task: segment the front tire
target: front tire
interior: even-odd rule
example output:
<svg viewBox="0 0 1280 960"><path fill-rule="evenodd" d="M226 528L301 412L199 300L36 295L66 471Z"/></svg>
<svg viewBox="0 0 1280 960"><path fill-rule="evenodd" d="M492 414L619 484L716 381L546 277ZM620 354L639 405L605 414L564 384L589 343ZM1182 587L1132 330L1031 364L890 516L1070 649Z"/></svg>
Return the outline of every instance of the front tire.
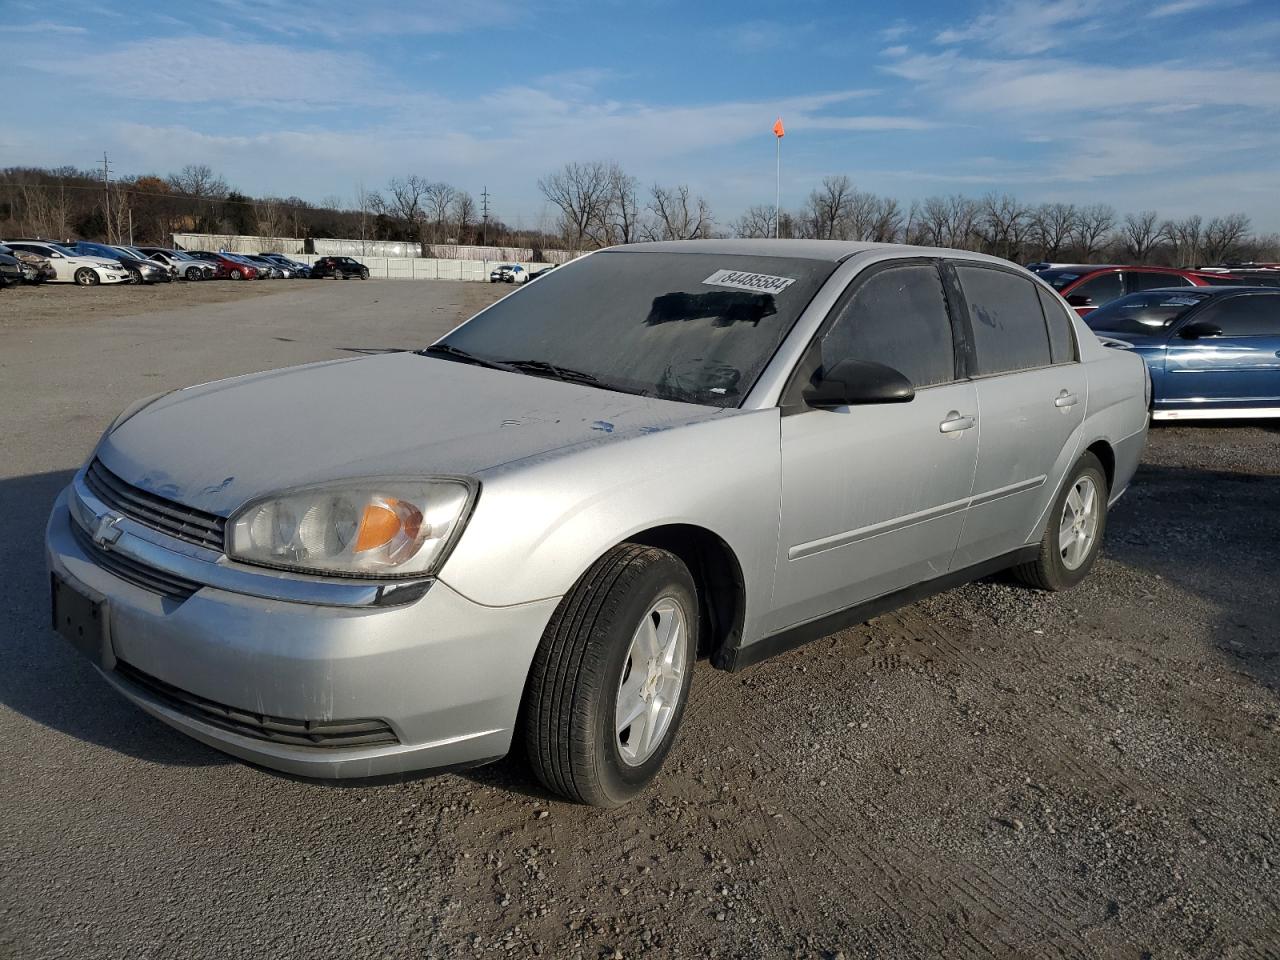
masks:
<svg viewBox="0 0 1280 960"><path fill-rule="evenodd" d="M241 270L236 269L231 270L229 275L231 280L239 280L243 279L243 274Z"/></svg>
<svg viewBox="0 0 1280 960"><path fill-rule="evenodd" d="M368 280L370 276L369 272L367 268L361 270L359 275L361 280Z"/></svg>
<svg viewBox="0 0 1280 960"><path fill-rule="evenodd" d="M202 271L197 267L190 267L185 273L185 279L192 282L201 280L203 276Z"/></svg>
<svg viewBox="0 0 1280 960"><path fill-rule="evenodd" d="M93 286L100 284L100 279L96 271L91 268L86 267L82 267L75 272L74 277L76 284L83 286Z"/></svg>
<svg viewBox="0 0 1280 960"><path fill-rule="evenodd" d="M1087 576L1096 560L1106 527L1109 491L1105 472L1097 456L1087 452L1076 464L1055 501L1036 559L1013 568L1014 575L1027 584L1044 590L1059 591L1075 586Z"/></svg>
<svg viewBox="0 0 1280 960"><path fill-rule="evenodd" d="M687 702L698 643L699 614L696 587L684 563L666 550L625 542L598 559L557 607L534 658L522 705L523 731L529 763L544 787L573 801L604 807L620 805L642 791L656 776L672 746Z"/></svg>

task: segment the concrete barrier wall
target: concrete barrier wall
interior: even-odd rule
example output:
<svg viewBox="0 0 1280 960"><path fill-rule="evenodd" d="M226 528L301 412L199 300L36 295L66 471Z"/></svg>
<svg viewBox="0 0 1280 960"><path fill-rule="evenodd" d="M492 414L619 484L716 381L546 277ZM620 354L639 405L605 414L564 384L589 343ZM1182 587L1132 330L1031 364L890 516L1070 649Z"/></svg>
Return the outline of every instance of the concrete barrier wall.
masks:
<svg viewBox="0 0 1280 960"><path fill-rule="evenodd" d="M500 264L515 262L510 260L500 261L486 261L446 259L374 257L355 257L369 269L371 278L388 279L414 279L487 281L491 270ZM317 255L293 254L291 258L310 265L321 258ZM547 268L547 264L522 262L521 266L534 272Z"/></svg>

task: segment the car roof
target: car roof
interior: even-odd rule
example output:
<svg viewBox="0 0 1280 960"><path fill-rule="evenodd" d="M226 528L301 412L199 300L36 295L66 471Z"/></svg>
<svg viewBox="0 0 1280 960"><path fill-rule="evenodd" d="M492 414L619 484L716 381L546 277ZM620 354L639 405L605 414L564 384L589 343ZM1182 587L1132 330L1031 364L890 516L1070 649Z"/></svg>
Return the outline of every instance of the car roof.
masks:
<svg viewBox="0 0 1280 960"><path fill-rule="evenodd" d="M816 260L838 263L857 255L897 253L903 256L942 256L1023 268L1006 260L988 255L957 249L859 241L771 239L720 239L649 242L604 248L608 252L697 253L770 257Z"/></svg>

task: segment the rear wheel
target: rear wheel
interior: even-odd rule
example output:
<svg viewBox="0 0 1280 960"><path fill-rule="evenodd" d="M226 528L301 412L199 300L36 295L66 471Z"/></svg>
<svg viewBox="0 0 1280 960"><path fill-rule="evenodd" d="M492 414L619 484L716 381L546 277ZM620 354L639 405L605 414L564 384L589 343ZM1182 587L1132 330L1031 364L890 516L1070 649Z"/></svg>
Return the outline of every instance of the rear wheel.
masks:
<svg viewBox="0 0 1280 960"><path fill-rule="evenodd" d="M97 273L94 269L86 267L82 267L75 272L74 277L76 284L84 286L91 286L100 284L100 279Z"/></svg>
<svg viewBox="0 0 1280 960"><path fill-rule="evenodd" d="M1106 525L1109 492L1105 472L1099 460L1091 453L1086 453L1077 463L1055 501L1036 559L1013 568L1015 575L1025 583L1046 590L1057 591L1075 586L1088 574L1096 560Z"/></svg>
<svg viewBox="0 0 1280 960"><path fill-rule="evenodd" d="M547 788L574 801L600 806L617 806L639 793L655 778L672 746L688 698L698 641L698 609L696 588L687 568L671 552L628 542L612 549L593 565L560 604L546 630L530 671L522 710L526 750L534 773Z"/></svg>

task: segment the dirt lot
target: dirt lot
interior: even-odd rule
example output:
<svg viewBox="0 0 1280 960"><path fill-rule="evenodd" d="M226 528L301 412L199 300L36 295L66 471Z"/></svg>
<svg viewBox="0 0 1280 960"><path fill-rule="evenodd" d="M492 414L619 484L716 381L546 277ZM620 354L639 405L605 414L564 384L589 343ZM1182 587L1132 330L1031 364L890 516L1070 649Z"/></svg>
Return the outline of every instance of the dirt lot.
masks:
<svg viewBox="0 0 1280 960"><path fill-rule="evenodd" d="M1089 580L1069 594L1043 595L997 580L967 586L731 676L700 665L682 738L657 789L624 810L605 812L564 805L541 793L516 759L472 772L377 786L330 787L285 779L234 762L149 719L120 699L48 629L40 534L49 504L105 425L129 399L168 387L292 362L419 345L500 292L481 284L390 282L176 285L149 309L83 311L91 296L136 298L153 291L40 290L0 293L0 505L11 527L0 543L0 769L0 957L633 957L1259 957L1280 955L1280 599L1280 427L1239 424L1155 429L1141 474L1113 514L1105 554ZM34 292L43 314L11 315L9 304Z"/></svg>

